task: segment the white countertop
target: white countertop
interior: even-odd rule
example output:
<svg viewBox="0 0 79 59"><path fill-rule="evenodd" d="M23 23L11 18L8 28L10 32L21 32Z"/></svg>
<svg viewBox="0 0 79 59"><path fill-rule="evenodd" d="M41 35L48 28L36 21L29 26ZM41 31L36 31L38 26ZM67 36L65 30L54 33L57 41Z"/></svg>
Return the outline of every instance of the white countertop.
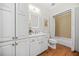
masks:
<svg viewBox="0 0 79 59"><path fill-rule="evenodd" d="M32 34L28 36L30 37L40 36L43 35L48 35L45 33L40 33L36 34Z"/></svg>

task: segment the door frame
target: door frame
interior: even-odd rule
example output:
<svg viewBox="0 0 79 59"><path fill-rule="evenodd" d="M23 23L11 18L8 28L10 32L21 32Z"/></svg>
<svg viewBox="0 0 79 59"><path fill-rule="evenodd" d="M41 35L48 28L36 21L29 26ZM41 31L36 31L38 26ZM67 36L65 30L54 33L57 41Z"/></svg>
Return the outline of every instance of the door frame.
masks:
<svg viewBox="0 0 79 59"><path fill-rule="evenodd" d="M71 9L64 10L67 11L67 10L70 10L71 11L71 41L73 42L71 44L72 44L71 49L73 51L75 50L75 33L77 32L75 31L76 29L75 28L76 26L75 25L77 24L75 23L75 8L71 8ZM59 14L59 13L53 15L53 17L52 17L54 21L55 21L55 18L54 17L55 15ZM54 37L55 37L55 34L54 34ZM62 12L59 12L62 13ZM64 11L63 11L64 12ZM55 22L54 23L55 23ZM54 28L55 29L55 28ZM55 31L55 30L54 30ZM55 32L54 33L55 33Z"/></svg>

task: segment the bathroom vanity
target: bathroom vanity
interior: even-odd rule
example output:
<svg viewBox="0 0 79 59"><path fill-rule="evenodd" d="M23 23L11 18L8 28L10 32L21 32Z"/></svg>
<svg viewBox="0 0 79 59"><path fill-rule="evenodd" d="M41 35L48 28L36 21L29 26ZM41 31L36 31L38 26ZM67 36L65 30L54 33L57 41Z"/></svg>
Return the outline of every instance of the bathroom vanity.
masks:
<svg viewBox="0 0 79 59"><path fill-rule="evenodd" d="M41 33L39 34L35 34L29 35L30 45L30 55L33 56L38 55L48 49L48 37L45 33Z"/></svg>

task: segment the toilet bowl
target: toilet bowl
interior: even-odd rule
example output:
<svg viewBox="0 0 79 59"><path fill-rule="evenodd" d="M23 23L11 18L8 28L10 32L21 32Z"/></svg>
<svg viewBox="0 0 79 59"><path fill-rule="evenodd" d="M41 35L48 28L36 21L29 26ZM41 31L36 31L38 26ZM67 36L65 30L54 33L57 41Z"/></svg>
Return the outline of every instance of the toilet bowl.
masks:
<svg viewBox="0 0 79 59"><path fill-rule="evenodd" d="M55 39L51 38L50 40L49 38L49 47L54 48L52 49L56 49L56 45L57 41Z"/></svg>

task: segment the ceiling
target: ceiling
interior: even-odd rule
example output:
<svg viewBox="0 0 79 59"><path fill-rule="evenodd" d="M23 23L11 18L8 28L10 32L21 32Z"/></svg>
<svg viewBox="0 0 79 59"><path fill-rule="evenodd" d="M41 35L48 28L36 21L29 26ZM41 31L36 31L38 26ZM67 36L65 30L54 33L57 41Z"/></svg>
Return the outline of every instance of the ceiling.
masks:
<svg viewBox="0 0 79 59"><path fill-rule="evenodd" d="M60 12L65 9L73 7L79 6L79 3L55 3L55 5L52 5L52 3L30 3L32 4L38 8L42 10L40 11L45 14L48 13L46 14L50 14L52 11L53 14L59 12Z"/></svg>
<svg viewBox="0 0 79 59"><path fill-rule="evenodd" d="M45 10L52 8L50 7L54 7L50 4L52 3L31 3L36 6L38 6L36 7L43 9L47 9Z"/></svg>
<svg viewBox="0 0 79 59"><path fill-rule="evenodd" d="M47 10L54 9L61 6L66 5L64 6L69 5L73 6L71 5L75 4L74 5L78 3L53 3L54 4L56 5L52 5L52 3L32 3L34 5L38 7L39 8ZM78 5L79 5L79 4L78 4Z"/></svg>

